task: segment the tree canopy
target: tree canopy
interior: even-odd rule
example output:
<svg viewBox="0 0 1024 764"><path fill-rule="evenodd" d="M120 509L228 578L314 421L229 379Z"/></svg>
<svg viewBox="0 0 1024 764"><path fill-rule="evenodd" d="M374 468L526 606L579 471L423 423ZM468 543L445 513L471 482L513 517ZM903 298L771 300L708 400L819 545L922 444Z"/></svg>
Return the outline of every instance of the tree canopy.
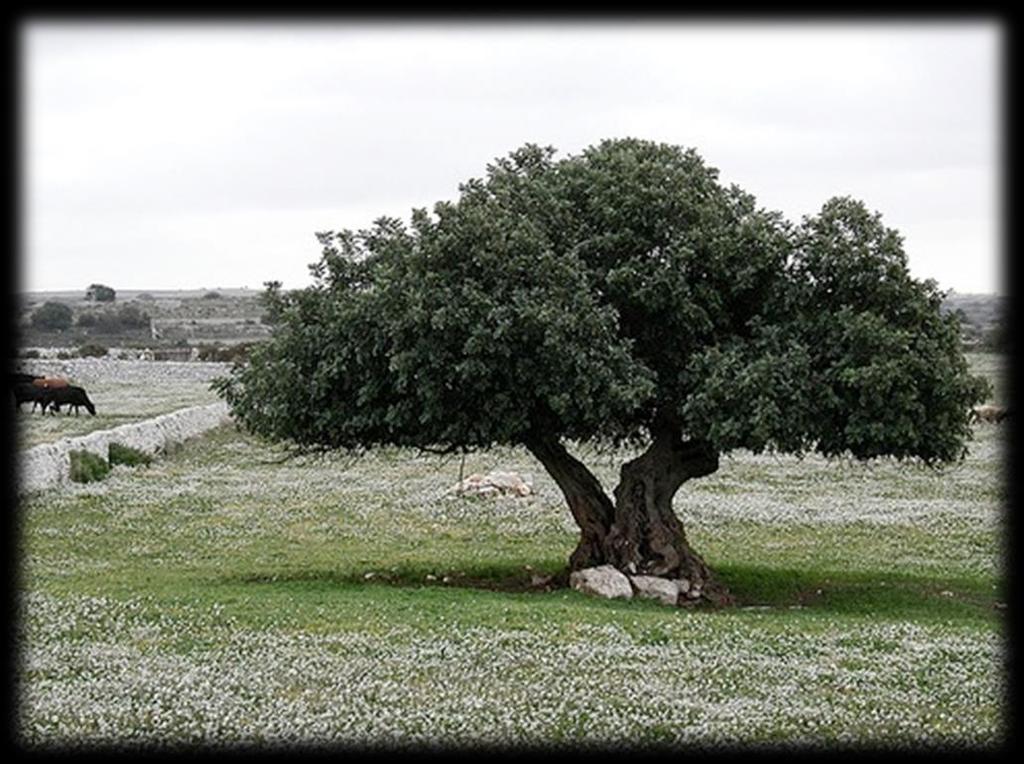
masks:
<svg viewBox="0 0 1024 764"><path fill-rule="evenodd" d="M287 292L272 281L266 296L276 331L219 387L239 421L257 433L308 447L356 449L388 444L452 451L526 442L540 435L566 441L643 442L662 419L720 454L738 448L832 455L916 457L932 464L962 457L970 433L967 412L985 394L984 382L970 375L960 348L958 319L939 312L942 295L934 283L910 277L901 237L860 201L838 196L798 224L758 207L754 197L734 185L726 186L694 150L634 139L609 140L558 161L553 149L527 145L488 166L486 176L465 182L457 200L413 211L409 224L383 217L367 230L318 233L323 252L308 288Z"/></svg>
<svg viewBox="0 0 1024 764"><path fill-rule="evenodd" d="M116 298L116 291L112 288L104 284L94 283L89 286L86 291L85 299L100 302L113 302Z"/></svg>

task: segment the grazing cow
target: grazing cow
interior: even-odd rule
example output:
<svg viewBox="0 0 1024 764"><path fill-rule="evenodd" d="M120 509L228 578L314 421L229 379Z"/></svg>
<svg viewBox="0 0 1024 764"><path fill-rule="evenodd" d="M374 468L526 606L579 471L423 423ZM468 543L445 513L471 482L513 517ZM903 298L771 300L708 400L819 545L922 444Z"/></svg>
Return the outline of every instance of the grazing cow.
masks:
<svg viewBox="0 0 1024 764"><path fill-rule="evenodd" d="M30 397L27 390L18 386L32 385L36 379L43 379L38 375L30 374L23 372L8 372L9 386L12 392L10 393L16 409L20 409L20 404L28 400L34 400L34 397Z"/></svg>
<svg viewBox="0 0 1024 764"><path fill-rule="evenodd" d="M53 377L38 377L31 382L38 387L49 390L50 389L67 388L70 383L65 379Z"/></svg>
<svg viewBox="0 0 1024 764"><path fill-rule="evenodd" d="M999 423L1012 413L1007 408L993 405L980 405L972 408L970 420L973 422L978 422Z"/></svg>
<svg viewBox="0 0 1024 764"><path fill-rule="evenodd" d="M73 406L76 416L79 414L79 407L84 405L91 415L96 415L96 409L83 388L71 385L64 387L56 387L45 392L44 404L44 414L46 406L52 406L55 411L59 411L62 405L68 405L68 414Z"/></svg>
<svg viewBox="0 0 1024 764"><path fill-rule="evenodd" d="M43 400L46 395L47 391L29 382L20 382L13 386L14 399L18 409L20 409L22 403L28 402L32 402L32 410L34 411L37 405L43 405Z"/></svg>

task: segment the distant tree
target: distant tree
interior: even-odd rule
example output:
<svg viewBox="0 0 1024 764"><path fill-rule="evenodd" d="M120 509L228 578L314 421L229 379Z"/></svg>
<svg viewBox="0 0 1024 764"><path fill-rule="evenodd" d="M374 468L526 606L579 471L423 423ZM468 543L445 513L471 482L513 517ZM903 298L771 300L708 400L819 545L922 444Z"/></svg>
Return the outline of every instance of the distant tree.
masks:
<svg viewBox="0 0 1024 764"><path fill-rule="evenodd" d="M71 327L73 320L73 311L67 304L51 301L47 301L33 312L30 319L31 324L36 328L48 331L62 331Z"/></svg>
<svg viewBox="0 0 1024 764"><path fill-rule="evenodd" d="M87 289L85 299L98 302L114 302L116 298L116 293L114 289L108 286L101 284L92 284Z"/></svg>
<svg viewBox="0 0 1024 764"><path fill-rule="evenodd" d="M560 488L581 533L569 569L609 564L625 572L688 579L705 602L730 603L728 589L690 544L671 501L686 482L718 471L721 455L736 450L914 459L934 465L963 458L970 435L969 407L984 400L988 385L968 372L956 317L944 317L936 284L911 278L900 235L858 201L837 196L797 226L757 206L753 197L735 186L724 186L694 150L629 139L605 142L556 163L552 150L528 145L488 167L487 177L462 184L459 200L413 211L410 228L397 219L380 218L371 230L319 233L323 257L311 267L314 285L284 295L273 281L265 293L273 335L217 385L239 423L264 436L306 448L356 450L389 444L454 454L504 444L528 448ZM622 464L612 493L569 449L584 443L635 444L640 455Z"/></svg>
<svg viewBox="0 0 1024 764"><path fill-rule="evenodd" d="M209 291L204 293L202 297L204 299L210 300L221 299L222 297L221 293L214 291Z"/></svg>

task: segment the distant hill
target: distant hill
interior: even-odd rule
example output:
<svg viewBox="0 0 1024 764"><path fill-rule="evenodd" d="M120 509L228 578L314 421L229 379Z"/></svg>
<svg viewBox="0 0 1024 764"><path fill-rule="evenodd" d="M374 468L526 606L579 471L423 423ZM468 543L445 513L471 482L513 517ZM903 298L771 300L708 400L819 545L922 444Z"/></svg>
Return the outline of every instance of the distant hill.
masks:
<svg viewBox="0 0 1024 764"><path fill-rule="evenodd" d="M27 292L19 295L19 339L21 347L78 347L84 345L139 347L188 346L249 342L267 337L270 329L262 321L264 311L260 298L262 291L243 288L172 290L119 289L115 288L115 299L111 302L99 302L86 298L86 289L70 291ZM52 330L33 325L32 316L46 302L57 302L68 306L72 313L72 326L61 330Z"/></svg>
<svg viewBox="0 0 1024 764"><path fill-rule="evenodd" d="M123 343L136 345L193 344L218 340L232 342L246 341L266 336L269 330L262 322L263 309L259 298L263 290L218 287L181 290L117 289L114 303L99 303L86 299L86 290L28 292L20 295L22 345L27 347L42 346L76 345L91 341L107 344ZM972 349L1004 350L1009 298L1002 295L949 292L944 302L943 311L960 313L965 346ZM47 301L66 303L72 308L76 322L85 314L133 305L146 314L151 323L144 329L99 337L96 330L74 328L59 335L36 330L28 324L32 312Z"/></svg>

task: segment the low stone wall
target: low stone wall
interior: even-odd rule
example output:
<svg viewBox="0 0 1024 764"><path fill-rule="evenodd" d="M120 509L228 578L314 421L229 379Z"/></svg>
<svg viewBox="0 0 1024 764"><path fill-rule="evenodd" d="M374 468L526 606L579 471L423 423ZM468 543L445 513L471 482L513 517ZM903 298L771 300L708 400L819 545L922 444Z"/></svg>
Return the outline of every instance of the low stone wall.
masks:
<svg viewBox="0 0 1024 764"><path fill-rule="evenodd" d="M94 383L116 380L122 383L136 383L143 386L158 386L165 383L186 382L208 382L216 377L224 375L230 370L232 364L224 362L176 361L152 361L106 358L80 358L60 360L50 359L20 359L16 366L17 370L38 375L62 377L87 388Z"/></svg>
<svg viewBox="0 0 1024 764"><path fill-rule="evenodd" d="M212 404L185 408L141 422L125 424L109 430L103 430L72 438L63 438L53 443L39 445L21 452L18 461L19 492L23 494L55 487L68 482L70 478L70 452L74 450L87 450L107 460L109 444L115 442L151 454L161 453L170 445L180 443L230 421L227 403L220 401Z"/></svg>

